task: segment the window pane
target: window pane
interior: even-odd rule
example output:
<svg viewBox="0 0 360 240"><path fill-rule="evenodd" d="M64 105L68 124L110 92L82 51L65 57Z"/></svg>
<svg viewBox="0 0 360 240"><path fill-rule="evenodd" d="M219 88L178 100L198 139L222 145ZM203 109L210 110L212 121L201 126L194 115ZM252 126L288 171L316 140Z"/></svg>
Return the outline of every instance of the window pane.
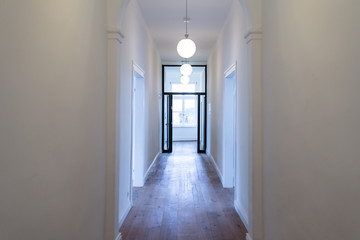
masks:
<svg viewBox="0 0 360 240"><path fill-rule="evenodd" d="M173 102L173 111L176 112L182 112L183 107L182 106L182 99L174 99Z"/></svg>
<svg viewBox="0 0 360 240"><path fill-rule="evenodd" d="M185 99L184 102L185 111L194 111L195 113L195 99Z"/></svg>
<svg viewBox="0 0 360 240"><path fill-rule="evenodd" d="M193 126L196 125L196 102L195 97L191 97L189 100L189 96L188 98L184 99L184 124L189 126Z"/></svg>
<svg viewBox="0 0 360 240"><path fill-rule="evenodd" d="M185 84L187 85L179 84L172 84L172 92L195 92L196 90L195 84Z"/></svg>
<svg viewBox="0 0 360 240"><path fill-rule="evenodd" d="M178 112L173 112L173 125L179 125L180 123L180 113Z"/></svg>
<svg viewBox="0 0 360 240"><path fill-rule="evenodd" d="M165 66L164 69L164 91L167 92L178 92L176 93L182 92L205 93L205 85L206 67L204 66L193 66L193 71L191 75L189 76L190 80L189 84L185 85L183 85L180 81L181 75L179 66Z"/></svg>
<svg viewBox="0 0 360 240"><path fill-rule="evenodd" d="M196 91L195 86L195 84L185 84L187 85L182 85L182 91L185 92L194 92Z"/></svg>
<svg viewBox="0 0 360 240"><path fill-rule="evenodd" d="M197 125L197 96L185 95L177 95L173 96L173 126L180 127L196 127Z"/></svg>
<svg viewBox="0 0 360 240"><path fill-rule="evenodd" d="M182 92L182 84L172 84L172 92Z"/></svg>
<svg viewBox="0 0 360 240"><path fill-rule="evenodd" d="M200 95L200 117L199 115L200 121L200 140L199 138L200 144L200 151L204 151L206 150L205 141L206 140L205 137L205 110L206 106L205 97L203 94L201 97Z"/></svg>

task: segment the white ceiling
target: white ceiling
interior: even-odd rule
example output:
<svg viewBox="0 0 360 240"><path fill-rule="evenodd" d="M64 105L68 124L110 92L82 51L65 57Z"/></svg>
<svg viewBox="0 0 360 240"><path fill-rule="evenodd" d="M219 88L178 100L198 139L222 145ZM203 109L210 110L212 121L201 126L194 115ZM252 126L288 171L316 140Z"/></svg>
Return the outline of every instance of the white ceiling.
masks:
<svg viewBox="0 0 360 240"><path fill-rule="evenodd" d="M178 42L184 37L185 31L185 25L184 21L185 13L185 0L137 0L146 23L154 40L160 55L163 62L179 62L183 60L177 53L176 48ZM191 19L188 28L189 37L196 42L197 50L194 56L190 58L190 62L206 62L213 46L221 30L224 25L231 7L233 0L188 0L188 16Z"/></svg>

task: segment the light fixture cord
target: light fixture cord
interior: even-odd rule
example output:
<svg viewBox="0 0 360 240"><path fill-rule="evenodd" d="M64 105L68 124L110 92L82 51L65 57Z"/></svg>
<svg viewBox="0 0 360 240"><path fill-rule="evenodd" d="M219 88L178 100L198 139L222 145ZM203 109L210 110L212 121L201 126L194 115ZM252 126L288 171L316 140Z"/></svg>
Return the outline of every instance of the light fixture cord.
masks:
<svg viewBox="0 0 360 240"><path fill-rule="evenodd" d="M187 39L189 35L188 34L188 25L187 27L188 23L188 18L187 5L188 5L187 2L188 4L187 0L186 1L186 16L185 20L186 24L186 32L185 36Z"/></svg>

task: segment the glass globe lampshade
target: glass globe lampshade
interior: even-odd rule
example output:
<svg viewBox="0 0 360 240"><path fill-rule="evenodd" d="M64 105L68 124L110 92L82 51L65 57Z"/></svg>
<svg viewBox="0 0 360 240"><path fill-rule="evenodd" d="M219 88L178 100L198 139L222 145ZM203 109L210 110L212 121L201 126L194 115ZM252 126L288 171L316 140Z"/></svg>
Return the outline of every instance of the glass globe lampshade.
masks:
<svg viewBox="0 0 360 240"><path fill-rule="evenodd" d="M181 83L185 85L189 83L190 80L188 76L182 76L180 79Z"/></svg>
<svg viewBox="0 0 360 240"><path fill-rule="evenodd" d="M190 64L186 63L187 64L183 64L180 69L181 74L185 76L190 76L192 72L192 66Z"/></svg>
<svg viewBox="0 0 360 240"><path fill-rule="evenodd" d="M180 40L177 46L177 51L179 55L183 58L189 58L193 56L195 54L196 50L196 46L194 42L190 39L186 38L181 40Z"/></svg>

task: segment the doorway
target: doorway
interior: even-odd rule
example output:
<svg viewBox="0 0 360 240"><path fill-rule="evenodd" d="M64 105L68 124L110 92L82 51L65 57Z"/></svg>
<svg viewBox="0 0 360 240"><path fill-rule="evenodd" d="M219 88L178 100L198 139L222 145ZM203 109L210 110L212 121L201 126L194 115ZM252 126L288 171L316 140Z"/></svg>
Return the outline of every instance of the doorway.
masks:
<svg viewBox="0 0 360 240"><path fill-rule="evenodd" d="M144 118L145 114L144 109L145 102L144 96L145 92L144 75L144 71L134 63L133 68L133 82L132 105L132 162L131 166L132 174L132 186L136 187L140 187L144 185L144 181L143 177L144 175L145 143L145 122Z"/></svg>
<svg viewBox="0 0 360 240"><path fill-rule="evenodd" d="M223 183L224 187L230 188L234 187L235 175L235 158L236 154L235 150L236 132L236 126L235 122L236 112L236 64L233 64L225 73L224 102L223 111L224 109L223 132L223 164L224 170Z"/></svg>
<svg viewBox="0 0 360 240"><path fill-rule="evenodd" d="M194 65L192 74L190 76L190 81L187 85L180 82L181 74L179 65L163 65L163 88L162 117L163 121L162 128L162 151L165 153L172 153L172 141L197 141L197 153L206 153L206 85L207 69L206 65Z"/></svg>
<svg viewBox="0 0 360 240"><path fill-rule="evenodd" d="M173 95L173 99L172 101L173 105L172 109L173 133L173 141L197 141L197 133L198 123L197 119L198 115L197 106L198 108L197 99L197 95Z"/></svg>

